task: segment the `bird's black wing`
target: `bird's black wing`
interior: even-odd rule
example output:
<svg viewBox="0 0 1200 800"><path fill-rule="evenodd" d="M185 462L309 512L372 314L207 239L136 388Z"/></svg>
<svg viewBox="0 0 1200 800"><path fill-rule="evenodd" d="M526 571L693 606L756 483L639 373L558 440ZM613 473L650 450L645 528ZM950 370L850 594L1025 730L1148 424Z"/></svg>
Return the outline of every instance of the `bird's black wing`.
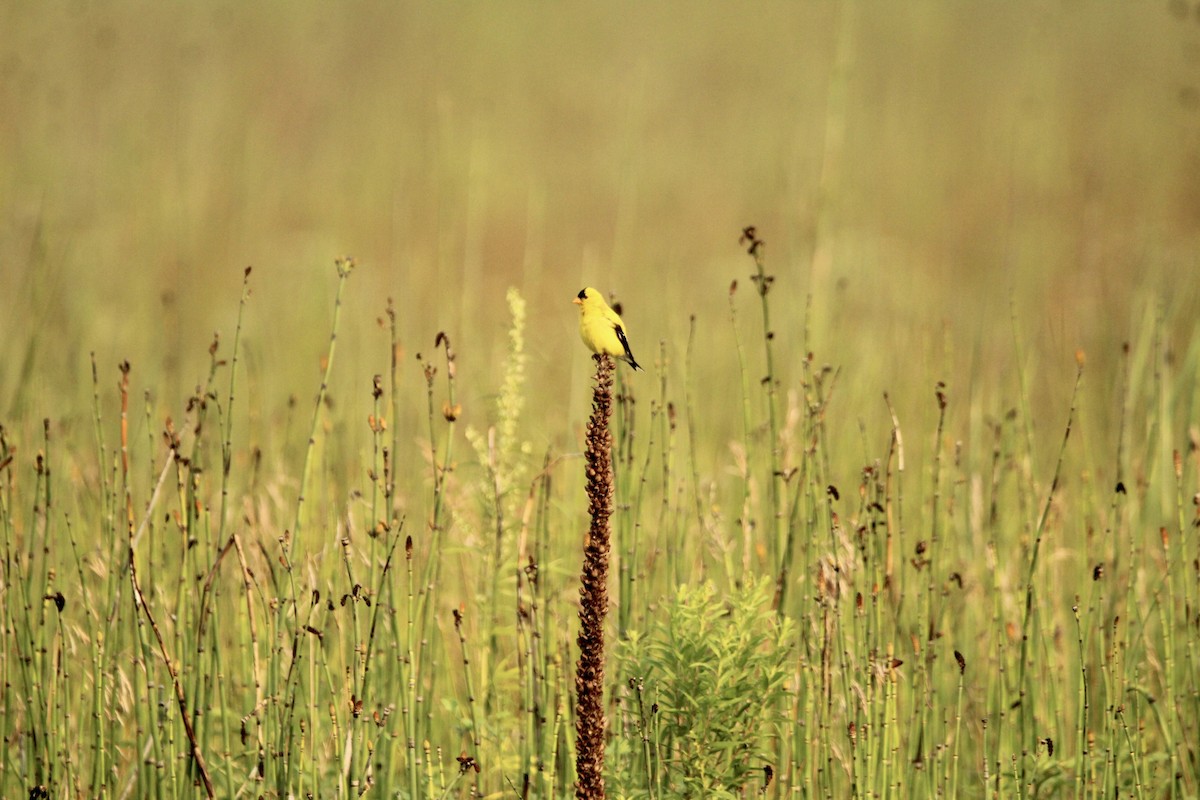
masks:
<svg viewBox="0 0 1200 800"><path fill-rule="evenodd" d="M635 371L642 369L635 359L632 353L623 329L620 325L614 325L615 332L625 351L626 359Z"/></svg>

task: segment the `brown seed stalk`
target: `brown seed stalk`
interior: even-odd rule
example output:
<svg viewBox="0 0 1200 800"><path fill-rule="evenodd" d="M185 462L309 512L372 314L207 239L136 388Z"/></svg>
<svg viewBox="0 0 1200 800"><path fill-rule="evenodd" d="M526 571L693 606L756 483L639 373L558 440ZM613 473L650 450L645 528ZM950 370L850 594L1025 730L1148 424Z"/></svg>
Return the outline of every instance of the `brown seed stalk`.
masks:
<svg viewBox="0 0 1200 800"><path fill-rule="evenodd" d="M613 360L607 356L594 356L597 365L592 414L587 427L585 457L590 524L581 573L579 656L576 675L577 711L576 797L580 800L600 800L605 797L603 770L604 766L606 723L603 700L604 684L604 622L608 607L607 580L610 543L610 518L613 506L612 441L609 425L612 412Z"/></svg>

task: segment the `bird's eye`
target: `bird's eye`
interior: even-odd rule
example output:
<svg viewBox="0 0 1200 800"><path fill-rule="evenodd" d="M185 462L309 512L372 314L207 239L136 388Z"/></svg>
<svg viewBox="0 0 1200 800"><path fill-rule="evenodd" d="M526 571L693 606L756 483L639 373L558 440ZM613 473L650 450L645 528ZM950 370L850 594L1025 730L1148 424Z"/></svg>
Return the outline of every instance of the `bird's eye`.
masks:
<svg viewBox="0 0 1200 800"><path fill-rule="evenodd" d="M580 291L577 296L580 300L586 299L586 289Z"/></svg>

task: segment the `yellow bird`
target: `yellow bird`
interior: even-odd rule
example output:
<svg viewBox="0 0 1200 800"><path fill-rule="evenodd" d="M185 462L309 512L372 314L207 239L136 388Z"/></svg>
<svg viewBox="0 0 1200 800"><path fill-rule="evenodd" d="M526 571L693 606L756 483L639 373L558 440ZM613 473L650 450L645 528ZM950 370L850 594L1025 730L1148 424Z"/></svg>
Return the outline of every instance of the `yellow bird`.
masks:
<svg viewBox="0 0 1200 800"><path fill-rule="evenodd" d="M580 291L572 301L581 307L580 334L585 344L595 353L610 355L627 362L635 370L642 369L633 356L626 335L625 326L619 315L610 308L598 290L589 287Z"/></svg>

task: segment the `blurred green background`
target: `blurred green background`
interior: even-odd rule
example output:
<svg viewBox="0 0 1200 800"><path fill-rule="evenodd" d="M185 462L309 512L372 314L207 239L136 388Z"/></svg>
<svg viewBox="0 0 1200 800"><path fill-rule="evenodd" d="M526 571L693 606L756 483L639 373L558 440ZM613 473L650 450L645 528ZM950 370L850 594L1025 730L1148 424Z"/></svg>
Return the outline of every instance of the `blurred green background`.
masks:
<svg viewBox="0 0 1200 800"><path fill-rule="evenodd" d="M792 364L804 352L805 296L814 296L808 350L842 370L846 393L883 421L882 390L929 407L933 380L1013 395L1012 365L1028 356L1033 400L1064 411L1076 347L1109 366L1158 300L1186 340L1198 307L1197 252L1200 230L1200 4L1157 3L477 3L5 3L0 12L0 412L11 419L47 393L89 392L88 352L95 351L104 378L122 358L169 403L181 402L204 372L212 331L231 336L242 270L254 266L246 343L252 405L277 406L315 381L317 356L329 329L334 256L350 253L360 264L347 295L343 383L366 398L370 376L386 366L386 339L375 326L388 296L395 298L408 360L444 329L456 343L468 416L498 382L507 315L502 292L515 284L530 302L531 390L551 444L582 417L585 358L570 297L585 283L617 295L641 360L682 374L691 314L696 316L693 374L706 402L739 396L726 288L739 278L743 325L757 322L738 230L754 223L767 243L779 347ZM714 431L737 426L714 408ZM1014 347L1014 311L1025 352Z"/></svg>

